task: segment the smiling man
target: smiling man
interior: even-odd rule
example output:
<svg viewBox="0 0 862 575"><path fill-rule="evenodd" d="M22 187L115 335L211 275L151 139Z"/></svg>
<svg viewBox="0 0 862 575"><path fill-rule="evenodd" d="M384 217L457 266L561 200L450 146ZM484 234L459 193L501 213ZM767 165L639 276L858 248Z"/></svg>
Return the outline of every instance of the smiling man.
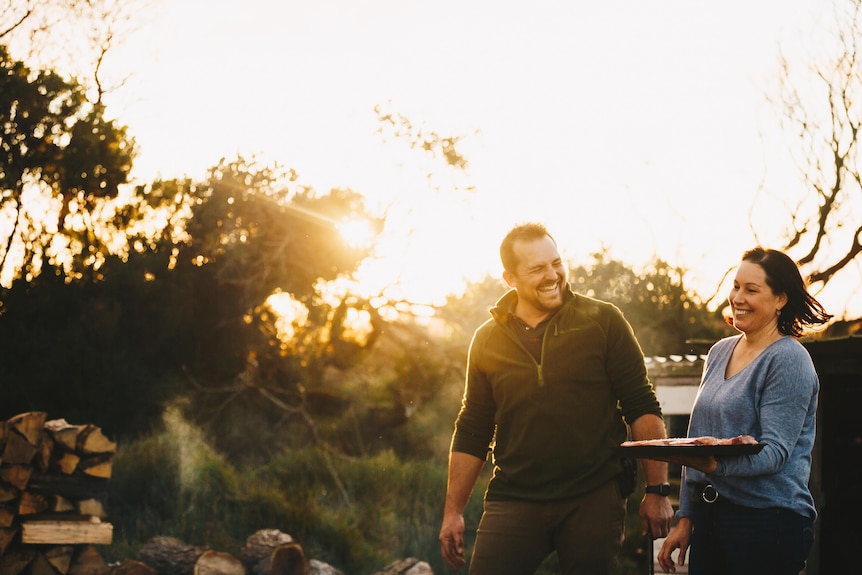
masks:
<svg viewBox="0 0 862 575"><path fill-rule="evenodd" d="M484 509L469 567L470 575L531 575L549 554L556 550L563 574L612 574L623 542L626 499L621 490L622 466L616 449L629 435L636 440L666 438L661 409L647 375L642 353L630 326L615 306L571 292L556 242L541 223L528 223L514 227L501 242L500 253L509 290L491 310L492 317L476 330L469 350L465 390L450 449L448 488L440 537L441 551L450 568L459 569L465 562L463 511L490 450L493 460L493 474L485 493ZM640 507L643 528L659 538L668 534L673 511L666 495L667 465L659 461L642 461L648 488Z"/></svg>

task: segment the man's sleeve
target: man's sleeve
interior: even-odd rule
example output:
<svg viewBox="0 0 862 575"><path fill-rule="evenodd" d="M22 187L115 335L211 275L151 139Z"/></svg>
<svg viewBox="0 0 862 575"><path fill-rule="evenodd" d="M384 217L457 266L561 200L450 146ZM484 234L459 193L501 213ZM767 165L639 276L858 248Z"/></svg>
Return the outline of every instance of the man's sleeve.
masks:
<svg viewBox="0 0 862 575"><path fill-rule="evenodd" d="M625 420L630 423L645 414L652 414L662 417L662 411L653 386L648 377L643 353L631 327L618 308L612 306L608 324L607 357L607 371Z"/></svg>
<svg viewBox="0 0 862 575"><path fill-rule="evenodd" d="M490 385L485 376L476 367L476 360L481 348L475 335L468 356L465 389L459 414L456 420L451 446L451 451L463 452L485 460L494 432L494 416L495 408Z"/></svg>

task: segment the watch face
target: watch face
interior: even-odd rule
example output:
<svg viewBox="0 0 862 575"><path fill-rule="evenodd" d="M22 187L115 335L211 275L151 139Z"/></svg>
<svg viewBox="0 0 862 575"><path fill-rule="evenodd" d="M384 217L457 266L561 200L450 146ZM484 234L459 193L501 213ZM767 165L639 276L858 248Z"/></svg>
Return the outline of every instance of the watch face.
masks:
<svg viewBox="0 0 862 575"><path fill-rule="evenodd" d="M665 484L647 486L646 491L647 493L658 494L664 496L668 496L670 493L670 485L667 483L663 483Z"/></svg>

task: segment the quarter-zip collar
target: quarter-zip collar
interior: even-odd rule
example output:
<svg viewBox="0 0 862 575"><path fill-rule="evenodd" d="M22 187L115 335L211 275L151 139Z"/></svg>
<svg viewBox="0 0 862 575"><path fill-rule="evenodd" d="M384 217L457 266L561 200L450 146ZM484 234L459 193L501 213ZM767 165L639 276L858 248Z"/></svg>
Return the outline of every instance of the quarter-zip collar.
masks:
<svg viewBox="0 0 862 575"><path fill-rule="evenodd" d="M513 312L517 303L517 290L511 289L502 296L490 310L492 317L501 325L508 326L508 313ZM571 301L574 297L574 293L567 282L563 294L563 303L560 309ZM555 316L558 311L551 314L551 319Z"/></svg>
<svg viewBox="0 0 862 575"><path fill-rule="evenodd" d="M519 336L515 322L520 321L514 314L517 302L517 292L513 289L504 294L490 311L492 316L498 325L528 354L535 364L537 375L537 383L539 391L544 391L545 383L543 364L545 345L549 336L556 332L556 318L563 307L570 304L575 295L567 283L563 293L563 303L560 308L554 312L542 322L546 324L540 345L538 350L534 349Z"/></svg>

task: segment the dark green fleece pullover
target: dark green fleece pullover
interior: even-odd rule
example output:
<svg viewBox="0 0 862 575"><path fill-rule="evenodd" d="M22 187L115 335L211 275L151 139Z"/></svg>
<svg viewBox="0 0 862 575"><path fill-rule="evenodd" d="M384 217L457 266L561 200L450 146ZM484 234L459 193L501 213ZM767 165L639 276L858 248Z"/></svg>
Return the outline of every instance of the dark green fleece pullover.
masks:
<svg viewBox="0 0 862 575"><path fill-rule="evenodd" d="M540 364L521 344L511 326L508 316L518 298L514 290L503 296L491 310L492 318L475 331L469 352L464 396L452 440L451 449L485 459L491 447L495 469L485 495L490 500L550 501L569 498L591 491L621 473L617 447L627 436L626 424L647 413L661 415L661 410L646 371L643 354L626 319L614 305L573 293L568 287L562 307L551 318L544 337Z"/></svg>

